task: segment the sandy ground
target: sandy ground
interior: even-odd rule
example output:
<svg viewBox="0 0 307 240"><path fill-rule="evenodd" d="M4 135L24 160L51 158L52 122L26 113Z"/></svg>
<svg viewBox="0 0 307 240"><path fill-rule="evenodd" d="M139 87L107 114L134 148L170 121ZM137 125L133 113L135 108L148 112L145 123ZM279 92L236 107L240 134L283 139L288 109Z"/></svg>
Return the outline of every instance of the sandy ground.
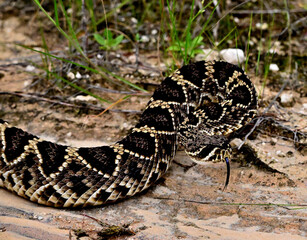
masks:
<svg viewBox="0 0 307 240"><path fill-rule="evenodd" d="M0 189L0 239L40 239L44 240L67 239L77 239L75 230L82 231L96 240L103 230L110 229L106 224L117 226L125 226L135 234L131 236L125 235L114 239L254 239L282 240L287 239L307 239L307 162L303 152L295 150L292 139L282 139L277 135L273 137L260 131L254 140L248 140L245 146L252 151L258 162L252 161L251 156L246 153L235 153L231 166L231 179L228 188L222 192L226 171L224 163L201 165L193 165L183 151L179 151L172 166L165 176L146 192L132 198L115 204L89 209L71 210L43 207L18 197L4 189ZM92 146L103 145L120 139L137 121L138 114L108 113L96 118L82 113L78 113L73 109L35 100L28 101L24 98L14 97L10 95L0 95L0 117L9 122L46 139L75 146ZM0 60L0 91L24 91L27 86L32 77L24 73L26 66L15 65L16 61L14 49L1 46L3 53ZM304 129L306 122L304 113L306 98L297 99L295 105L286 109L296 112L291 115L299 129ZM23 33L24 29L19 32L20 36L12 36L8 29L16 29L20 26L16 18L3 22L7 27L0 30L0 36L10 35L12 39L19 38L25 43L34 44ZM123 109L141 110L150 97L132 98L119 106ZM268 101L277 93L272 90L268 96ZM22 56L29 54L23 50L18 50ZM88 216L98 219L105 225L101 224ZM260 84L256 78L255 83L259 88ZM90 239L88 236L80 239Z"/></svg>
<svg viewBox="0 0 307 240"><path fill-rule="evenodd" d="M185 162L187 158L183 152L179 152L176 158L180 165L175 163L167 174L153 187L149 191L130 199L111 205L89 209L73 210L54 209L37 205L14 195L0 188L0 228L4 230L0 234L0 239L68 239L70 234L76 239L71 229L82 229L90 235L95 237L97 233L103 229L97 222L84 215L96 218L104 223L118 226L129 224L130 229L135 232L134 236L120 238L124 239L269 239L306 239L307 219L306 209L295 209L298 207L287 207L279 204L306 204L307 195L306 186L300 183L295 184L283 175L259 170L254 167L243 167L236 163L232 163L231 182L226 191L221 191L225 176L225 165L211 163L205 166L196 165L192 167ZM261 204L259 205L244 205L245 204Z"/></svg>

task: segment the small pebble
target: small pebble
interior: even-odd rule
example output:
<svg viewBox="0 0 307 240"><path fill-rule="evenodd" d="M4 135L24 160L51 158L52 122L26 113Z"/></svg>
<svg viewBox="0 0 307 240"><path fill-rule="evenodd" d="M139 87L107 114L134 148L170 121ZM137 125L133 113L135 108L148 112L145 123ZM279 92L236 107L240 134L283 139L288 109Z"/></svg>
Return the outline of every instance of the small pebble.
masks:
<svg viewBox="0 0 307 240"><path fill-rule="evenodd" d="M153 29L151 32L152 35L156 35L158 32L158 30L157 29Z"/></svg>
<svg viewBox="0 0 307 240"><path fill-rule="evenodd" d="M225 49L220 51L220 54L224 60L230 63L238 65L244 61L244 59L245 59L243 50L240 49L230 48L229 49Z"/></svg>
<svg viewBox="0 0 307 240"><path fill-rule="evenodd" d="M300 113L305 115L307 110L307 103L303 103L303 105L299 112Z"/></svg>
<svg viewBox="0 0 307 240"><path fill-rule="evenodd" d="M131 19L132 23L137 24L138 22L138 20L136 18L132 17Z"/></svg>
<svg viewBox="0 0 307 240"><path fill-rule="evenodd" d="M72 8L68 8L67 11L68 14L73 14L73 9Z"/></svg>
<svg viewBox="0 0 307 240"><path fill-rule="evenodd" d="M152 72L151 74L150 72L150 77L159 77L161 75L157 72Z"/></svg>
<svg viewBox="0 0 307 240"><path fill-rule="evenodd" d="M36 68L35 67L31 65L27 65L26 69L24 69L28 72L33 72Z"/></svg>
<svg viewBox="0 0 307 240"><path fill-rule="evenodd" d="M277 156L281 157L285 157L285 155L282 151L278 150L277 149L276 154Z"/></svg>
<svg viewBox="0 0 307 240"><path fill-rule="evenodd" d="M290 92L286 91L288 92L283 92L280 96L280 102L282 106L287 107L293 106L294 102L294 99L293 94L294 93Z"/></svg>
<svg viewBox="0 0 307 240"><path fill-rule="evenodd" d="M75 74L71 72L70 71L67 75L68 78L71 79L75 79Z"/></svg>
<svg viewBox="0 0 307 240"><path fill-rule="evenodd" d="M83 78L82 77L82 76L78 71L76 74L76 78L79 79Z"/></svg>
<svg viewBox="0 0 307 240"><path fill-rule="evenodd" d="M289 151L286 153L287 157L291 157L295 154L291 151Z"/></svg>
<svg viewBox="0 0 307 240"><path fill-rule="evenodd" d="M128 61L132 63L135 63L137 58L136 59L136 55L131 55L128 57Z"/></svg>
<svg viewBox="0 0 307 240"><path fill-rule="evenodd" d="M276 138L272 138L271 140L272 142L277 143L278 141L278 139Z"/></svg>
<svg viewBox="0 0 307 240"><path fill-rule="evenodd" d="M277 66L278 65L273 63L269 65L269 70L270 70L274 72L275 72L279 71L279 67Z"/></svg>
<svg viewBox="0 0 307 240"><path fill-rule="evenodd" d="M140 41L143 42L149 42L150 40L148 36L144 35L142 36L141 37Z"/></svg>
<svg viewBox="0 0 307 240"><path fill-rule="evenodd" d="M275 158L271 158L271 162L270 160L269 164L273 164L278 162L279 161Z"/></svg>
<svg viewBox="0 0 307 240"><path fill-rule="evenodd" d="M92 102L96 102L97 100L97 99L89 95L83 96L84 95L79 95L75 97L70 98L72 99L71 100L83 101Z"/></svg>
<svg viewBox="0 0 307 240"><path fill-rule="evenodd" d="M256 23L256 28L264 30L268 29L268 24L266 23Z"/></svg>
<svg viewBox="0 0 307 240"><path fill-rule="evenodd" d="M29 86L32 82L29 80L25 80L23 86L24 84L24 88L25 87Z"/></svg>
<svg viewBox="0 0 307 240"><path fill-rule="evenodd" d="M250 46L254 46L255 44L255 42L251 40L250 39L249 44Z"/></svg>

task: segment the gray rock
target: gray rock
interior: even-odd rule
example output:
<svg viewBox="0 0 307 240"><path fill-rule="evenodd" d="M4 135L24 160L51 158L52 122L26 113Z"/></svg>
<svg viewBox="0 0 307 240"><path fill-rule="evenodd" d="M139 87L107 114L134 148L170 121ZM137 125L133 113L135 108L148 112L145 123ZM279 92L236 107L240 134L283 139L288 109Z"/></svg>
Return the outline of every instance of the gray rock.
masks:
<svg viewBox="0 0 307 240"><path fill-rule="evenodd" d="M241 64L244 60L245 59L243 50L240 49L230 48L228 49L221 50L220 54L223 59L228 62L236 65Z"/></svg>

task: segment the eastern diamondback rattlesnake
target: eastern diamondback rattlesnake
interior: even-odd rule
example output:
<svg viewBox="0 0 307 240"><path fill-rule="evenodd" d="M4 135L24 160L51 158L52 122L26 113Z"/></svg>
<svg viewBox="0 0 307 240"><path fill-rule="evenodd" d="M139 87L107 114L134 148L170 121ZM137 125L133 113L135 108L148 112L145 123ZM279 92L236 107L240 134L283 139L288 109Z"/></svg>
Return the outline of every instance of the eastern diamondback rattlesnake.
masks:
<svg viewBox="0 0 307 240"><path fill-rule="evenodd" d="M208 62L202 61L184 66L165 79L155 91L143 113L139 122L128 136L112 145L92 148L78 148L60 145L43 140L20 129L10 126L7 122L0 121L0 186L34 202L55 207L81 207L98 205L135 195L150 186L166 172L176 152L179 142L183 145L187 153L197 162L226 160L230 154L229 135L248 123L255 115L257 111L257 97L255 89L250 80L240 68L229 63L217 61Z"/></svg>

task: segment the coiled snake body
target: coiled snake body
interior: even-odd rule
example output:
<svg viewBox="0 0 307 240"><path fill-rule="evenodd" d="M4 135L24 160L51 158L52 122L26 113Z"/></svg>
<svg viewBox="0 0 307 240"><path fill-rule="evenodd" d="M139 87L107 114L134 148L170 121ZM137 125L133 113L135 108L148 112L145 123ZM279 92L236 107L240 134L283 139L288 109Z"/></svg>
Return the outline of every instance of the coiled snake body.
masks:
<svg viewBox="0 0 307 240"><path fill-rule="evenodd" d="M135 195L150 186L166 172L176 152L179 142L185 147L185 151L197 162L225 160L230 154L228 135L237 130L248 123L255 116L257 109L257 97L253 84L239 67L225 62L216 61L208 62L202 61L184 66L165 79L155 91L137 124L129 135L112 145L92 148L78 148L60 145L43 140L20 129L10 126L7 122L0 121L0 186L34 202L45 205L57 207L80 207L100 205L109 202Z"/></svg>

